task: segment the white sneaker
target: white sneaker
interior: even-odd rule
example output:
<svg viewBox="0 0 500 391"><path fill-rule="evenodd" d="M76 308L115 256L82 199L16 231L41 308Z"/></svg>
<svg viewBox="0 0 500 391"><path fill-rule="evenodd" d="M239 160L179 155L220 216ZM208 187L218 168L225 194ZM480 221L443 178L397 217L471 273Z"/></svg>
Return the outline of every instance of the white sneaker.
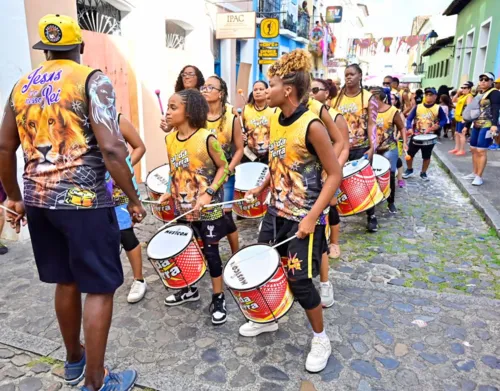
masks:
<svg viewBox="0 0 500 391"><path fill-rule="evenodd" d="M476 175L474 173L470 173L472 174L469 174L465 176L463 176L463 179L470 180L471 180L475 179Z"/></svg>
<svg viewBox="0 0 500 391"><path fill-rule="evenodd" d="M146 281L142 282L136 280L135 279L131 287L127 300L130 303L136 303L143 299L145 295L147 289L147 285Z"/></svg>
<svg viewBox="0 0 500 391"><path fill-rule="evenodd" d="M327 365L332 350L330 340L327 338L313 337L311 345L311 349L307 357L305 366L307 371L314 373L322 371Z"/></svg>
<svg viewBox="0 0 500 391"><path fill-rule="evenodd" d="M474 181L473 179L472 185L476 186L480 186L484 183L482 178L478 176L475 176Z"/></svg>
<svg viewBox="0 0 500 391"><path fill-rule="evenodd" d="M320 281L320 292L322 307L327 308L331 307L334 303L335 302L334 297L334 293L332 284L329 281L324 283Z"/></svg>
<svg viewBox="0 0 500 391"><path fill-rule="evenodd" d="M249 321L241 326L239 329L239 335L246 337L254 337L266 332L274 332L278 330L278 323L274 322L265 324L261 324Z"/></svg>

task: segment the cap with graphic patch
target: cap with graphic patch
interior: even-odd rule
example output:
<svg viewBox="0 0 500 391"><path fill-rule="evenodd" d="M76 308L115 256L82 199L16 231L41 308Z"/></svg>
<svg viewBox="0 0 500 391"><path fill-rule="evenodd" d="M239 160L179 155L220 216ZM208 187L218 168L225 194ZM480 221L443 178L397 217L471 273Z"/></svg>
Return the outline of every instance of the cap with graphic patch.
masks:
<svg viewBox="0 0 500 391"><path fill-rule="evenodd" d="M56 14L50 14L41 18L39 22L39 35L42 40L33 46L33 49L55 51L67 51L72 50L82 43L82 34L81 29L76 21L72 18L68 16Z"/></svg>

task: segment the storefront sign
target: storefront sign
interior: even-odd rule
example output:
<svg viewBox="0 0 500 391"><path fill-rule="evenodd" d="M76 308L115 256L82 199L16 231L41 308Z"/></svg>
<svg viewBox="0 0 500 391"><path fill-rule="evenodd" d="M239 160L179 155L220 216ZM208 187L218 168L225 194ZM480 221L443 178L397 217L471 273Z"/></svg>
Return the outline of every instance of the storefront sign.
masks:
<svg viewBox="0 0 500 391"><path fill-rule="evenodd" d="M256 12L242 12L240 13L221 13L217 14L216 23L216 39L244 39L255 38L256 34Z"/></svg>
<svg viewBox="0 0 500 391"><path fill-rule="evenodd" d="M274 38L278 36L279 34L279 19L275 18L265 18L267 19L263 19L260 25L260 34L262 38Z"/></svg>
<svg viewBox="0 0 500 391"><path fill-rule="evenodd" d="M270 42L263 41L259 42L259 48L258 55L259 59L263 60L267 60L272 59L272 63L273 62L279 57L279 46L278 42Z"/></svg>
<svg viewBox="0 0 500 391"><path fill-rule="evenodd" d="M276 62L276 59L259 59L259 62L258 60L259 65L268 65L272 64Z"/></svg>
<svg viewBox="0 0 500 391"><path fill-rule="evenodd" d="M341 23L343 14L343 10L342 6L331 6L326 8L326 22L329 23Z"/></svg>

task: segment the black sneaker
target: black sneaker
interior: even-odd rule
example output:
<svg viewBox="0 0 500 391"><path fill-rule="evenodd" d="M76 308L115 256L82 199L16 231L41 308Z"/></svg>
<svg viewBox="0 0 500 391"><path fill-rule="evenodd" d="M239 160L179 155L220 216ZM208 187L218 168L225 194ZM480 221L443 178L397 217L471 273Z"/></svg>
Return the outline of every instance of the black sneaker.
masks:
<svg viewBox="0 0 500 391"><path fill-rule="evenodd" d="M406 179L413 176L414 174L414 173L413 169L409 170L411 169L405 169L407 170L403 173L402 177L405 179Z"/></svg>
<svg viewBox="0 0 500 391"><path fill-rule="evenodd" d="M396 208L394 203L389 203L388 206L389 212L393 214L396 214L397 212L397 208Z"/></svg>
<svg viewBox="0 0 500 391"><path fill-rule="evenodd" d="M377 232L378 228L378 224L377 219L375 216L370 216L368 217L367 230L370 232Z"/></svg>
<svg viewBox="0 0 500 391"><path fill-rule="evenodd" d="M192 287L190 288L183 288L178 292L170 296L165 299L164 304L168 306L176 306L188 302L198 301L200 299L200 295L197 287Z"/></svg>
<svg viewBox="0 0 500 391"><path fill-rule="evenodd" d="M225 323L227 319L227 311L226 309L224 293L220 293L218 294L214 294L212 298L212 302L210 306L210 311L212 315L212 324L216 325L220 325Z"/></svg>
<svg viewBox="0 0 500 391"><path fill-rule="evenodd" d="M430 180L426 173L425 172L421 172L420 175L421 179L425 181L429 181Z"/></svg>
<svg viewBox="0 0 500 391"><path fill-rule="evenodd" d="M4 245L1 243L0 244L0 255L3 255L8 253L8 248Z"/></svg>

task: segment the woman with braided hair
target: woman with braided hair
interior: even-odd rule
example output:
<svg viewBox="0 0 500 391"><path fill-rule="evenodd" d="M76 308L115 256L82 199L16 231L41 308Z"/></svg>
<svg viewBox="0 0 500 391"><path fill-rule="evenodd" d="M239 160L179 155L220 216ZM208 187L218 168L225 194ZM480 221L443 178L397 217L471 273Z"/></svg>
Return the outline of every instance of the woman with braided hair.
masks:
<svg viewBox="0 0 500 391"><path fill-rule="evenodd" d="M289 286L295 298L305 311L313 330L311 349L307 357L305 368L311 372L320 372L326 367L331 351L331 345L323 324L323 313L320 296L311 279L319 274L322 256L327 250L325 231L329 203L340 183L341 172L328 131L318 117L302 103L309 93L311 81L310 77L311 63L309 53L299 49L286 54L270 67L268 74L271 86L267 91L267 101L270 107L280 108L271 118L270 128L269 175L260 186L247 192L246 197L252 197L270 186L271 197L267 213L262 222L262 227L257 240L261 243L277 243L294 236L296 238L277 248L282 258L287 259ZM240 335L248 337L256 336L264 332L277 331L278 323L260 324L249 322L240 327Z"/></svg>
<svg viewBox="0 0 500 391"><path fill-rule="evenodd" d="M333 107L343 115L349 127L349 140L350 146L349 161L359 159L366 155L371 163L374 152L376 140L376 121L378 113L377 101L370 92L364 89L362 83L362 71L358 64L350 64L345 71L345 85L341 90L339 96L333 100ZM367 211L367 228L369 232L376 232L378 228L378 224L375 215L375 206Z"/></svg>
<svg viewBox="0 0 500 391"><path fill-rule="evenodd" d="M205 83L200 89L208 104L209 108L207 123L207 129L213 133L217 138L224 152L229 165L228 167L229 171L227 180L224 186L224 202L234 200L235 173L235 169L242 159L244 150L243 136L240 122L232 111L232 107L227 104L228 94L227 85L223 79L215 75L208 78ZM232 207L230 204L229 207L224 209L225 217L227 221L228 231L227 237L233 254L239 250L239 241L237 229L232 216Z"/></svg>

